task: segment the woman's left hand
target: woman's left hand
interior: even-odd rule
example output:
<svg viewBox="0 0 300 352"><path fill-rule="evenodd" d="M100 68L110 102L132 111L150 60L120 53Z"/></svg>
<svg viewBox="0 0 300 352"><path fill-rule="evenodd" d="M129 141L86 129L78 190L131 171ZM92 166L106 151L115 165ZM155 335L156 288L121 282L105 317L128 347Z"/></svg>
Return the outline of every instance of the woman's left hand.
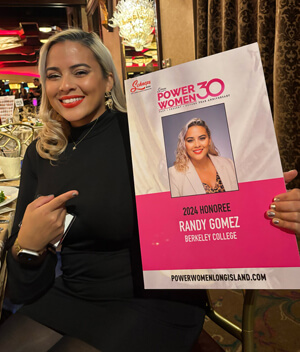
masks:
<svg viewBox="0 0 300 352"><path fill-rule="evenodd" d="M280 228L288 230L295 233L296 235L300 236L300 189L294 189L292 190L275 196L272 203L271 202L270 208L266 213L267 217L272 220L273 225ZM295 169L284 173L284 177L286 184L292 180L296 177L298 173Z"/></svg>

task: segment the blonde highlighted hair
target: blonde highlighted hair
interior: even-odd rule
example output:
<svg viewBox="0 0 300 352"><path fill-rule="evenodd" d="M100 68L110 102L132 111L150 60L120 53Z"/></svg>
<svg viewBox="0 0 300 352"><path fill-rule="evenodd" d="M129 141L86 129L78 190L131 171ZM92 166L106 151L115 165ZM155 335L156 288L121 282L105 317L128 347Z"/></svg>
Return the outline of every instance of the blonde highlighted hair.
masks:
<svg viewBox="0 0 300 352"><path fill-rule="evenodd" d="M187 169L187 165L189 160L190 160L188 155L186 151L185 141L185 137L189 128L195 126L204 127L208 136L211 140L211 142L209 148L209 154L217 156L219 155L218 151L213 142L211 138L211 134L210 130L204 121L198 118L193 118L182 128L178 136L178 139L176 153L176 159L174 163L175 169L180 172L185 172Z"/></svg>
<svg viewBox="0 0 300 352"><path fill-rule="evenodd" d="M110 52L104 45L96 33L89 33L79 29L69 29L57 33L50 38L48 42L44 44L40 52L39 69L42 87L45 88L46 78L46 62L49 51L54 44L66 41L73 41L87 47L92 51L102 70L104 79L107 79L108 75L112 74L114 83L111 92L113 104L111 108L122 112L126 112L126 104L125 99L117 73ZM51 160L57 160L59 156L65 149L68 143L68 138L70 131L70 126L68 122L53 109L46 94L44 88L42 96L39 116L44 123L44 127L40 133L37 143L37 151L41 157Z"/></svg>

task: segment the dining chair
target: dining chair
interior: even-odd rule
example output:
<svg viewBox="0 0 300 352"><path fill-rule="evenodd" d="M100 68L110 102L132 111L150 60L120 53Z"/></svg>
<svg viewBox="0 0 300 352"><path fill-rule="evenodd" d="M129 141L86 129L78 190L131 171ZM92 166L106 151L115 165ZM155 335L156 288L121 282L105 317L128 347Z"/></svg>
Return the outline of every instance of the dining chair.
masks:
<svg viewBox="0 0 300 352"><path fill-rule="evenodd" d="M244 296L242 316L242 327L238 326L217 312L212 302L209 290L208 289L204 291L204 300L206 304L206 315L217 325L241 342L243 352L254 352L254 323L255 303L258 290L242 290ZM220 352L225 350L203 329L201 334L190 352Z"/></svg>
<svg viewBox="0 0 300 352"><path fill-rule="evenodd" d="M242 352L254 352L254 327L255 305L258 291L253 289L248 289L246 290L242 290L244 296L242 316L242 327L238 326L217 312L213 306L209 290L206 290L207 298L207 308L206 315L215 323L230 334L242 342Z"/></svg>
<svg viewBox="0 0 300 352"><path fill-rule="evenodd" d="M0 127L2 131L10 135L19 139L21 144L21 156L23 157L27 148L34 138L34 134L35 130L34 130L33 126L27 124L21 123L13 123L9 124L1 125Z"/></svg>
<svg viewBox="0 0 300 352"><path fill-rule="evenodd" d="M21 141L16 137L8 133L0 131L0 154L4 156L7 156L20 157L21 153Z"/></svg>

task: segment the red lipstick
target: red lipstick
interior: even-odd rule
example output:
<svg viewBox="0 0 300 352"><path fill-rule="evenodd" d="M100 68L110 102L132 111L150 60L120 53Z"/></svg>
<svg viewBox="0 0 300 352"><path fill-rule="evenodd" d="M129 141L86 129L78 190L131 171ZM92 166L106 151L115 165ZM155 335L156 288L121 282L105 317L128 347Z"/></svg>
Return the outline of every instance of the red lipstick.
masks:
<svg viewBox="0 0 300 352"><path fill-rule="evenodd" d="M63 107L68 108L73 108L77 106L84 100L84 96L65 96L59 99Z"/></svg>
<svg viewBox="0 0 300 352"><path fill-rule="evenodd" d="M203 151L203 149L197 149L192 151L196 154L201 154Z"/></svg>

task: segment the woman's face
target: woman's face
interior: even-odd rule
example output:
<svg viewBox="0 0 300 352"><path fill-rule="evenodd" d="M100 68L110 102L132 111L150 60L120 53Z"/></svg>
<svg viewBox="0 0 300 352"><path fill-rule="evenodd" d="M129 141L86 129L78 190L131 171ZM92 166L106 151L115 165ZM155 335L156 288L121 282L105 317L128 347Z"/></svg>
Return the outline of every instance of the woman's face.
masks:
<svg viewBox="0 0 300 352"><path fill-rule="evenodd" d="M98 118L105 110L105 92L110 91L113 85L113 79L110 74L106 80L104 77L100 66L91 50L77 42L67 41L54 44L49 51L46 62L46 77L45 90L50 103L54 110L75 127L82 126Z"/></svg>
<svg viewBox="0 0 300 352"><path fill-rule="evenodd" d="M207 155L209 150L210 142L211 144L211 139L209 138L206 130L205 127L199 126L193 126L189 128L188 128L187 132L185 136L185 143L186 151L188 155L192 162L194 161L195 162L203 160Z"/></svg>

